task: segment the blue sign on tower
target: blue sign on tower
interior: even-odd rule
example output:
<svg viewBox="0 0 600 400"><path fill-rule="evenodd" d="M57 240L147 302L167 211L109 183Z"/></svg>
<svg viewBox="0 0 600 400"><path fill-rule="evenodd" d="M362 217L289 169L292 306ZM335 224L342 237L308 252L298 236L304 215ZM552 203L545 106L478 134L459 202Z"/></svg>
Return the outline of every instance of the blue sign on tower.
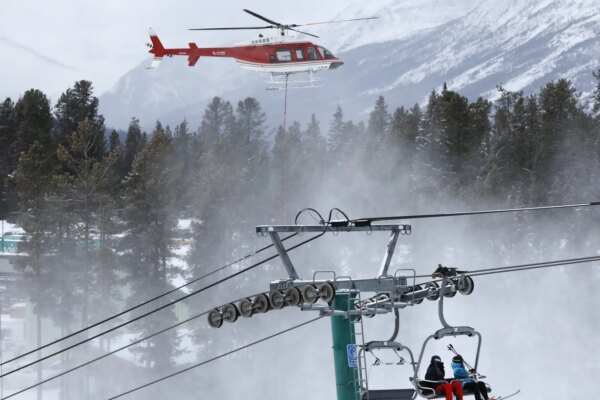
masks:
<svg viewBox="0 0 600 400"><path fill-rule="evenodd" d="M357 346L353 344L347 344L347 353L348 367L353 368L358 368L358 361Z"/></svg>

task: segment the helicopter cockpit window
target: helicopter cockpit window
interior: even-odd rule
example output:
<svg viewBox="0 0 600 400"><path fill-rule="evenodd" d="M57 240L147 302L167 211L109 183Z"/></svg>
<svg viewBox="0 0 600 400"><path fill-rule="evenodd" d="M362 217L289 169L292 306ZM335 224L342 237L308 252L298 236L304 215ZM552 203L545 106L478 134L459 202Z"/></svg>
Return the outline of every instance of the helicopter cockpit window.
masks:
<svg viewBox="0 0 600 400"><path fill-rule="evenodd" d="M295 49L296 55L296 59L299 61L303 61L304 59L304 54L302 50L302 48L297 48Z"/></svg>
<svg viewBox="0 0 600 400"><path fill-rule="evenodd" d="M319 58L314 48L312 47L308 47L307 50L308 55L310 60L319 60Z"/></svg>
<svg viewBox="0 0 600 400"><path fill-rule="evenodd" d="M278 62L291 62L292 60L292 58L291 51L287 49L279 49L281 50L276 50L276 54Z"/></svg>
<svg viewBox="0 0 600 400"><path fill-rule="evenodd" d="M333 54L323 47L320 46L318 47L324 59L331 59L335 58Z"/></svg>

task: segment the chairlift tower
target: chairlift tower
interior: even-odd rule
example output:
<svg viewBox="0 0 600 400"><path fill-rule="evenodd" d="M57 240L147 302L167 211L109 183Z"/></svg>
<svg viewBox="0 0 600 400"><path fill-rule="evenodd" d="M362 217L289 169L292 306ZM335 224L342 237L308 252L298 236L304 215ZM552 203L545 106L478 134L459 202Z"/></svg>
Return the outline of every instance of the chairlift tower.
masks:
<svg viewBox="0 0 600 400"><path fill-rule="evenodd" d="M441 286L433 280L422 285L416 283L416 270L410 269L389 270L399 237L411 235L411 224L380 225L362 221L354 222L342 220L320 225L263 225L256 228L257 234L271 239L288 276L270 283L269 291L241 301L237 304L230 303L216 308L208 314L209 325L218 329L225 322L235 322L239 316L250 317L256 314L292 306L298 307L303 311L316 311L322 316L331 316L331 323L337 400L407 400L416 397L417 390L403 389L392 391L369 391L366 373L366 353L375 349L388 348L395 351L408 350L415 375L413 381L418 382L417 374L424 347L417 363L409 349L394 341L398 331L398 311L403 308L420 304L425 300L440 300L440 319L445 327L430 337L439 338L450 335L473 335L474 329L467 327L453 327L447 324L443 317L443 297L452 297L457 293L470 294L474 287L472 279L459 273L454 269L445 269L448 273L441 277ZM303 279L294 265L279 235L287 233L342 234L357 232L367 233L378 232L389 232L389 239L376 277L368 279L353 279L348 276L340 276L334 271L316 271L310 279ZM392 312L396 313L396 328L393 337L388 341L364 343L363 318Z"/></svg>

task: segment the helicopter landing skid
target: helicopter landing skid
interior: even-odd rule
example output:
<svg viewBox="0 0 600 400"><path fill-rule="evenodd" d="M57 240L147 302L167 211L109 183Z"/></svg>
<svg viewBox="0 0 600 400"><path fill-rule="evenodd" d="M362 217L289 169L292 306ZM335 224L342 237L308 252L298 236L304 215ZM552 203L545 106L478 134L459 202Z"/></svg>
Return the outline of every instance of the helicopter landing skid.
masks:
<svg viewBox="0 0 600 400"><path fill-rule="evenodd" d="M316 88L324 86L323 80L314 77L313 73L309 72L309 80L294 79L290 79L288 74L283 74L279 75L271 74L269 81L267 81L267 90L277 90L296 89Z"/></svg>

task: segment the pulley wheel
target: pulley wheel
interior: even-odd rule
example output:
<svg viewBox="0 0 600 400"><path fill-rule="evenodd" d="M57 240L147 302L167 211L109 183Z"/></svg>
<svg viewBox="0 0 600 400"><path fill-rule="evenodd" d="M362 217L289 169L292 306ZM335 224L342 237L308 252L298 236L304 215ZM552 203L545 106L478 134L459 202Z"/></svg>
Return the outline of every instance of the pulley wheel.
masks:
<svg viewBox="0 0 600 400"><path fill-rule="evenodd" d="M283 308L286 305L285 300L285 294L279 290L275 290L270 292L269 297L271 307L278 310Z"/></svg>
<svg viewBox="0 0 600 400"><path fill-rule="evenodd" d="M230 303L222 307L222 316L224 321L232 323L236 321L238 319L239 313L239 312L237 308L234 304Z"/></svg>
<svg viewBox="0 0 600 400"><path fill-rule="evenodd" d="M391 299L390 298L389 294L385 293L380 293L376 298L378 303L387 302Z"/></svg>
<svg viewBox="0 0 600 400"><path fill-rule="evenodd" d="M444 292L444 297L446 297L451 298L455 296L457 292L457 282L453 281L451 281L451 283L445 287Z"/></svg>
<svg viewBox="0 0 600 400"><path fill-rule="evenodd" d="M440 296L439 285L435 282L429 282L425 284L425 288L429 290L427 298L429 300L434 301L438 300Z"/></svg>
<svg viewBox="0 0 600 400"><path fill-rule="evenodd" d="M309 304L313 304L317 301L319 297L316 289L314 285L310 284L306 284L308 285L303 286L301 290L301 294L303 299L305 303Z"/></svg>
<svg viewBox="0 0 600 400"><path fill-rule="evenodd" d="M474 283L473 279L469 276L466 276L459 280L458 285L458 290L461 294L465 295L469 295L473 292L474 288Z"/></svg>
<svg viewBox="0 0 600 400"><path fill-rule="evenodd" d="M377 301L377 296L374 296L364 301L362 305L362 312L363 310L362 316L368 318L372 318L376 315L375 310L378 306Z"/></svg>
<svg viewBox="0 0 600 400"><path fill-rule="evenodd" d="M423 287L419 285L417 285L413 287L413 290L414 292L423 290ZM414 300L415 304L420 304L422 303L424 299L422 298L418 299L416 299Z"/></svg>
<svg viewBox="0 0 600 400"><path fill-rule="evenodd" d="M208 321L209 325L213 328L218 328L222 326L223 322L223 318L220 311L217 309L213 309L215 310L211 310L208 314Z"/></svg>
<svg viewBox="0 0 600 400"><path fill-rule="evenodd" d="M320 299L329 304L332 302L335 296L335 289L334 287L331 283L328 282L321 284L318 291L318 295Z"/></svg>
<svg viewBox="0 0 600 400"><path fill-rule="evenodd" d="M288 306L298 306L301 302L302 299L300 291L297 287L289 287L285 292L285 301Z"/></svg>
<svg viewBox="0 0 600 400"><path fill-rule="evenodd" d="M248 299L241 300L239 304L239 310L242 317L248 318L252 316L254 312L253 308L253 304L251 299L247 298Z"/></svg>
<svg viewBox="0 0 600 400"><path fill-rule="evenodd" d="M269 307L269 302L268 297L264 294L260 294L254 297L253 306L254 311L260 313L264 313L268 311Z"/></svg>

